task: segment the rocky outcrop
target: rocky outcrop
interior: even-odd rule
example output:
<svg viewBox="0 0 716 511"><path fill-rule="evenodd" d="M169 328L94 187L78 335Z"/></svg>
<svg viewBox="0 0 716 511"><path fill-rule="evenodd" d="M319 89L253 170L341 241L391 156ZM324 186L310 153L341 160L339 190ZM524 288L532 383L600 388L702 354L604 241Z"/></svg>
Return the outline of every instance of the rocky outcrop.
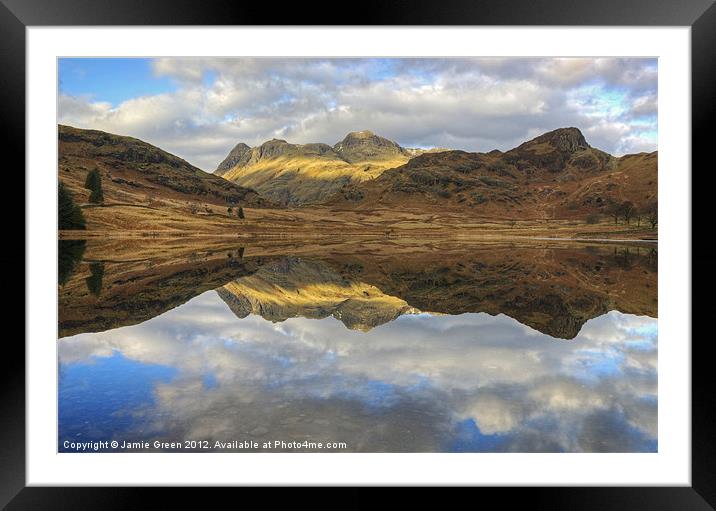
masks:
<svg viewBox="0 0 716 511"><path fill-rule="evenodd" d="M333 146L334 150L346 161L351 163L392 160L398 158L408 158L410 153L394 142L366 130L367 131L351 132L344 139Z"/></svg>
<svg viewBox="0 0 716 511"><path fill-rule="evenodd" d="M238 143L230 152L227 156L218 166L214 173L215 174L220 176L235 166L241 161L245 154L251 150L251 147L244 143Z"/></svg>

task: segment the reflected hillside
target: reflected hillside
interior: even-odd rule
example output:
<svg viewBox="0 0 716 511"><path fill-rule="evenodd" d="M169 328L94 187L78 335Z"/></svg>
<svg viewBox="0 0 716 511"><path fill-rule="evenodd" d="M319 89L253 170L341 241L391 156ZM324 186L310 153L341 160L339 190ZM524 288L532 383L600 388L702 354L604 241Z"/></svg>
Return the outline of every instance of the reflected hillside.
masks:
<svg viewBox="0 0 716 511"><path fill-rule="evenodd" d="M420 312L403 300L383 293L380 289L340 273L324 262L293 257L288 257L266 264L254 274L234 280L216 291L237 317L243 318L251 314L257 314L273 322L278 322L297 316L316 319L332 316L339 320L349 329L365 331L393 320L403 314Z"/></svg>
<svg viewBox="0 0 716 511"><path fill-rule="evenodd" d="M507 315L530 327L555 338L572 339L578 334L585 322L613 310L638 315L657 317L658 255L653 246L567 243L473 244L429 244L400 240L382 239L324 245L275 244L238 247L229 239L215 240L144 243L141 251L127 244L89 240L80 260L71 266L73 272L59 288L60 337L86 332L95 332L140 323L183 304L195 296L214 288L238 319L254 314L276 323L294 317L317 319L333 316L350 329L366 331L389 322L402 315L423 312L453 315L478 312Z"/></svg>
<svg viewBox="0 0 716 511"><path fill-rule="evenodd" d="M585 322L612 310L657 318L658 292L657 251L651 247L576 245L556 247L477 245L463 250L445 251L437 247L429 251L367 257L344 256L326 261L345 274L375 286L387 294L399 297L417 309L451 315L474 312L485 312L492 315L505 314L541 332L558 338L571 339L577 335Z"/></svg>
<svg viewBox="0 0 716 511"><path fill-rule="evenodd" d="M143 322L181 305L199 294L216 288L233 279L253 273L265 263L260 257L245 261L241 257L241 248L232 250L208 252L190 251L186 253L179 251L176 255L132 260L121 260L121 252L115 253L119 260L110 258L95 260L86 251L81 262L74 262L73 272L59 287L59 318L58 322L59 338L80 333L104 331ZM77 255L74 244L66 247ZM70 258L61 254L61 260Z"/></svg>

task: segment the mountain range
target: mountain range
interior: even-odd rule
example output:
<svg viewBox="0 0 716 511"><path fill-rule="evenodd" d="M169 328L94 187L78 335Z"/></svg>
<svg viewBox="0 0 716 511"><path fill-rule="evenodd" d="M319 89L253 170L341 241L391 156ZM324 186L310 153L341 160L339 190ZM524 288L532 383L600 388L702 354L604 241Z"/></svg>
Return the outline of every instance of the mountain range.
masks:
<svg viewBox="0 0 716 511"><path fill-rule="evenodd" d="M242 186L253 188L266 198L285 206L326 204L345 209L368 209L376 207L466 210L485 216L512 218L569 218L582 217L590 213L605 213L611 204L628 201L641 208L657 200L657 153L641 153L616 157L589 145L579 129L571 127L557 129L539 136L505 152L497 150L481 153L442 149L407 149L369 131L350 133L336 145L314 144L297 145L274 139L254 148L238 144L214 172Z"/></svg>
<svg viewBox="0 0 716 511"><path fill-rule="evenodd" d="M263 196L283 206L293 206L322 202L346 185L358 183L378 177L384 170L400 166L413 157L427 152L423 149L405 148L394 142L368 131L348 133L344 139L332 146L322 143L292 144L280 139L273 139L253 148L243 143L237 144L213 173L242 186L253 188Z"/></svg>
<svg viewBox="0 0 716 511"><path fill-rule="evenodd" d="M300 208L293 221L306 212L315 211L319 219L351 218L360 225L376 212L419 212L423 214L445 214L477 220L583 220L591 215L607 218L615 206L629 201L637 212L657 204L658 152L633 154L617 157L591 146L579 129L572 127L553 130L506 151L480 153L443 149L409 149L369 131L352 132L334 146L318 143L300 145L274 139L252 148L242 143L237 144L211 175L180 158L140 140L98 131L59 126L59 176L86 212L91 229L191 229L220 230L235 226L237 207L262 208L275 212L253 217L265 219L246 228L262 230L279 220L291 221L282 210ZM95 168L100 172L105 200L102 205L88 204L90 191L83 186L88 173ZM326 207L334 213L322 212Z"/></svg>
<svg viewBox="0 0 716 511"><path fill-rule="evenodd" d="M401 209L419 206L425 209L460 209L498 218L582 218L590 213L605 213L613 203L628 201L641 208L657 199L657 152L616 157L590 146L578 128L561 128L542 135L506 152L472 153L461 151L449 151L419 155L401 166L384 172L374 180L343 187L337 195L327 201L330 205L358 209L385 207Z"/></svg>
<svg viewBox="0 0 716 511"><path fill-rule="evenodd" d="M288 257L274 261L249 276L240 277L216 291L239 318L255 313L273 322L281 322L292 317L321 318L333 316L350 329L366 331L391 321L402 315L424 313L457 315L465 313L485 312L491 315L505 314L534 329L556 338L571 339L577 336L585 322L613 310L634 314L657 316L657 254L649 250L641 251L633 247L620 247L613 251L596 248L586 255L582 249L519 249L504 246L474 247L473 251L445 252L437 260L424 252L359 257L322 255L316 259Z"/></svg>

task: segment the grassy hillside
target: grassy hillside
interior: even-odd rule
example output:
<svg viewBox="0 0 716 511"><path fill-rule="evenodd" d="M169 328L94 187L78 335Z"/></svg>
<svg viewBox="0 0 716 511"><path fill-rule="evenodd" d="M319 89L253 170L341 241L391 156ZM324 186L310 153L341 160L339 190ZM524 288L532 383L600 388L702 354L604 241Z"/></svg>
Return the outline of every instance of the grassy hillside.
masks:
<svg viewBox="0 0 716 511"><path fill-rule="evenodd" d="M90 230L105 228L144 228L148 226L182 229L191 227L210 217L209 226L216 223L224 224L234 222L228 208L234 209L240 206L261 207L269 203L254 191L198 169L182 159L135 138L120 136L94 130L85 130L60 125L58 132L58 157L59 179L71 192L75 202L80 205ZM89 172L98 172L103 196L100 202L90 202L91 191L85 186Z"/></svg>
<svg viewBox="0 0 716 511"><path fill-rule="evenodd" d="M250 148L245 144L239 143L218 166L215 174L241 185L253 188L269 199L285 206L296 206L323 202L345 186L373 179L379 176L387 169L400 166L425 150L403 148L396 143L367 131L349 133L344 139L333 146L318 143L310 144L291 144L283 140L274 139L254 148Z"/></svg>
<svg viewBox="0 0 716 511"><path fill-rule="evenodd" d="M466 215L508 219L583 219L590 215L608 216L611 204L631 200L639 211L657 199L657 153L629 155L618 158L591 147L576 128L565 128L548 133L507 152L473 153L450 151L417 156L398 168L386 171L373 181L344 187L328 204L336 206L357 209L389 207L401 210L422 209L429 211L464 211Z"/></svg>

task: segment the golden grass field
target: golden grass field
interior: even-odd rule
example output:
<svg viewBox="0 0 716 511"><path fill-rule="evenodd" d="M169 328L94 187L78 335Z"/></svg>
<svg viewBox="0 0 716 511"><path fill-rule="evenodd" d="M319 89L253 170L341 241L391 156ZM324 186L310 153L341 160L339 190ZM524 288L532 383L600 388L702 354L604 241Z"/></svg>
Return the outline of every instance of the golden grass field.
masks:
<svg viewBox="0 0 716 511"><path fill-rule="evenodd" d="M99 206L84 205L83 210L89 228L85 231L61 231L59 237L81 239L100 237L122 238L139 237L220 236L250 238L276 237L285 238L359 237L372 236L401 237L428 237L467 239L483 239L512 237L647 240L657 240L657 229L652 229L643 221L640 226L635 219L628 225L621 221L616 226L612 220L604 219L593 225L581 220L501 220L466 216L464 212L396 211L386 208L378 208L366 211L337 209L328 207L312 207L289 209L244 208L245 219L239 219L235 213L228 213L227 208L211 204L201 204L194 213L177 203L174 208L109 203Z"/></svg>

